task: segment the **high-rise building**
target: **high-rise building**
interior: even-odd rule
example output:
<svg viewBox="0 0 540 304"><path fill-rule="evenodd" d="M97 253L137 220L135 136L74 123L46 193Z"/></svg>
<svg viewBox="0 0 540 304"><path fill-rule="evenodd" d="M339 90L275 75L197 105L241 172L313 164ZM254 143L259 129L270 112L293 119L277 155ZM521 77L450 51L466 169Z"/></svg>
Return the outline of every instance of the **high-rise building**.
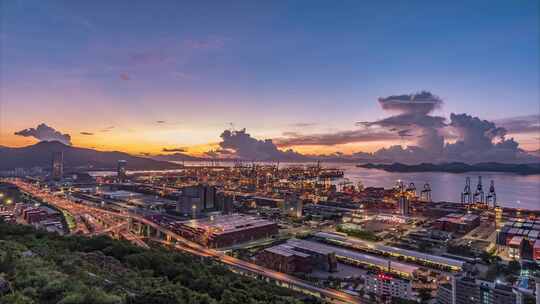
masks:
<svg viewBox="0 0 540 304"><path fill-rule="evenodd" d="M211 211L216 210L217 192L216 187L208 185L201 184L199 185L186 187L182 189L182 194L179 199L177 203L176 211L180 213L187 214L192 214L195 218L200 212Z"/></svg>
<svg viewBox="0 0 540 304"><path fill-rule="evenodd" d="M287 216L299 218L302 217L303 202L302 201L296 193L288 193L285 197L283 205L283 213L289 215Z"/></svg>
<svg viewBox="0 0 540 304"><path fill-rule="evenodd" d="M216 206L215 204L216 209L220 211L224 214L230 214L233 210L233 197L225 194L224 192L218 192L216 195Z"/></svg>
<svg viewBox="0 0 540 304"><path fill-rule="evenodd" d="M404 195L400 195L398 200L399 210L400 214L404 216L409 216L410 214L410 207L408 198Z"/></svg>
<svg viewBox="0 0 540 304"><path fill-rule="evenodd" d="M52 179L58 181L62 179L63 175L63 153L64 152L61 151L57 152L53 152L52 164L52 168L51 173Z"/></svg>
<svg viewBox="0 0 540 304"><path fill-rule="evenodd" d="M451 285L449 284L443 284L439 287L437 295L437 304L471 304L475 303L496 304L516 304L516 294L511 286L476 279L468 274L461 274L453 277Z"/></svg>
<svg viewBox="0 0 540 304"><path fill-rule="evenodd" d="M127 161L125 160L118 160L117 169L117 177L118 181L122 182L126 180L127 176Z"/></svg>

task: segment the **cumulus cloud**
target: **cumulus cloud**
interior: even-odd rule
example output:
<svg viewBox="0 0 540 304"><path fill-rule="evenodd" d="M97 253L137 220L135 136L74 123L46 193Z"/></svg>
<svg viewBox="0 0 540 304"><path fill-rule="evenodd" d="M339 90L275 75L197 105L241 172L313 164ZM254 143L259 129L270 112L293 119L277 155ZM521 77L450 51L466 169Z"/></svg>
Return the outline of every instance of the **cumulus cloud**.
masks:
<svg viewBox="0 0 540 304"><path fill-rule="evenodd" d="M306 159L306 157L289 149L285 151L280 150L270 139L260 140L252 137L245 129L239 130L225 130L220 136L222 141L219 143L220 149L212 152L218 153L220 155L224 154L223 151L227 151L226 154L243 159L250 160L258 160L262 161L277 160L284 160L297 161Z"/></svg>
<svg viewBox="0 0 540 304"><path fill-rule="evenodd" d="M46 123L41 123L35 128L29 128L13 133L16 135L27 137L33 137L41 141L58 141L66 145L71 145L71 136L68 134L64 134L45 124Z"/></svg>
<svg viewBox="0 0 540 304"><path fill-rule="evenodd" d="M362 123L367 126L379 126L384 128L395 129L408 128L405 130L399 131L398 135L403 136L416 134L417 145L422 148L433 153L438 154L442 151L444 144L444 138L438 131L445 126L445 118L438 116L431 116L432 112L442 106L443 102L439 97L427 91L423 91L417 94L395 95L383 98L379 98L379 103L384 110L396 113L395 115L376 121Z"/></svg>
<svg viewBox="0 0 540 304"><path fill-rule="evenodd" d="M390 161L408 163L457 161L470 163L494 161L501 162L527 162L540 160L519 148L519 144L512 138L507 138L507 134L530 133L538 133L540 128L540 115L533 115L513 118L494 122L485 120L466 114L452 114L448 123L445 117L433 115L433 112L443 106L443 100L428 91L424 91L416 94L397 95L381 98L378 101L382 109L391 113L391 116L374 121L360 122L355 125L363 127L357 130L318 134L303 134L296 132L284 132L283 137L275 140L276 144L281 147L301 145L334 145L350 143L372 142L382 140L393 140L406 137L413 144L406 147L396 145L380 149L372 153L358 152L346 157L376 161ZM335 157L334 153L323 157Z"/></svg>
<svg viewBox="0 0 540 304"><path fill-rule="evenodd" d="M187 150L187 149L183 147L180 147L176 148L163 148L162 151L165 152L169 153L176 152L186 152Z"/></svg>
<svg viewBox="0 0 540 304"><path fill-rule="evenodd" d="M485 120L465 114L457 114L451 113L449 126L457 131L458 139L455 143L447 144L444 151L444 158L450 160L466 161L470 162L493 161L507 162L520 161L527 161L534 160L521 149L519 148L519 144L512 138L506 139L507 130L503 127L499 127L493 122Z"/></svg>
<svg viewBox="0 0 540 304"><path fill-rule="evenodd" d="M94 135L94 133L90 132L80 132L81 135L90 136Z"/></svg>

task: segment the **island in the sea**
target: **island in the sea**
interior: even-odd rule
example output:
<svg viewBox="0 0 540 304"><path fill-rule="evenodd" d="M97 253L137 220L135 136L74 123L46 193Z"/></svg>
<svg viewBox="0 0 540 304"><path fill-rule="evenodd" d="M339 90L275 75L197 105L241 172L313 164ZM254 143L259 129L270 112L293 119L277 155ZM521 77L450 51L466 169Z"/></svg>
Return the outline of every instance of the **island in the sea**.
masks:
<svg viewBox="0 0 540 304"><path fill-rule="evenodd" d="M520 164L510 164L491 162L468 164L460 162L453 162L449 163L439 163L441 164L424 163L413 165L409 165L400 163L386 164L376 164L370 163L357 165L357 167L372 169L378 169L390 172L445 172L454 173L477 172L504 172L528 175L533 174L540 174L540 163Z"/></svg>

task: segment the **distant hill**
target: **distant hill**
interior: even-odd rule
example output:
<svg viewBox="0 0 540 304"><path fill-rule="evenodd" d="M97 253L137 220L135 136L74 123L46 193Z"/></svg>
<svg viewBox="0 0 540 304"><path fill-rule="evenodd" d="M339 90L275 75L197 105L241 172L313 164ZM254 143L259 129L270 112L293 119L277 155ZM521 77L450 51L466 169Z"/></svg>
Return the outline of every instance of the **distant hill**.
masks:
<svg viewBox="0 0 540 304"><path fill-rule="evenodd" d="M51 166L53 152L63 151L64 155L64 166L71 169L80 168L99 170L104 169L116 169L118 160L126 160L128 170L159 170L180 168L181 165L168 162L133 156L129 154L115 151L111 152L104 152L91 149L68 146L56 141L49 142L43 141L34 145L18 148L4 147L0 147L0 170L6 170L16 168L29 168L38 166L46 168Z"/></svg>
<svg viewBox="0 0 540 304"><path fill-rule="evenodd" d="M458 162L453 162L451 163L444 163L438 164L424 163L416 165L408 165L399 163L387 164L372 164L372 163L357 165L357 167L372 169L379 169L391 172L441 172L460 173L477 171L478 172L504 172L522 174L540 174L540 163L528 164L507 164L491 162L473 164L469 164Z"/></svg>
<svg viewBox="0 0 540 304"><path fill-rule="evenodd" d="M177 152L178 153L168 154L164 154L151 156L152 159L162 161L201 161L208 160L208 158L201 158L188 155L183 153Z"/></svg>

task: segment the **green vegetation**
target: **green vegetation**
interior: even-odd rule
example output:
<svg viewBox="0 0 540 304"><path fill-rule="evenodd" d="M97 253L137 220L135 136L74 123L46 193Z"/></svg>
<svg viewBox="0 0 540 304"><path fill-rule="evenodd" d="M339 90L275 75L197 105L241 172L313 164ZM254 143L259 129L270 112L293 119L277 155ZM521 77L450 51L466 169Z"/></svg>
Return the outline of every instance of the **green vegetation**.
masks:
<svg viewBox="0 0 540 304"><path fill-rule="evenodd" d="M345 228L341 225L337 225L336 230L336 231L344 233L350 236L369 241L373 241L376 242L381 240L377 235L372 232L365 230L349 229Z"/></svg>
<svg viewBox="0 0 540 304"><path fill-rule="evenodd" d="M0 296L0 303L11 304L41 303L46 304L142 304L151 303L155 304L196 303L207 304L230 303L286 303L317 302L317 300L299 295L280 287L235 274L216 262L168 250L164 248L142 249L124 241L113 240L107 237L88 238L79 236L70 236L64 237L35 230L29 226L9 225L0 222L0 277L8 282L11 290Z"/></svg>
<svg viewBox="0 0 540 304"><path fill-rule="evenodd" d="M70 231L74 231L76 228L76 223L75 219L70 213L66 211L62 211L64 217L69 230Z"/></svg>

